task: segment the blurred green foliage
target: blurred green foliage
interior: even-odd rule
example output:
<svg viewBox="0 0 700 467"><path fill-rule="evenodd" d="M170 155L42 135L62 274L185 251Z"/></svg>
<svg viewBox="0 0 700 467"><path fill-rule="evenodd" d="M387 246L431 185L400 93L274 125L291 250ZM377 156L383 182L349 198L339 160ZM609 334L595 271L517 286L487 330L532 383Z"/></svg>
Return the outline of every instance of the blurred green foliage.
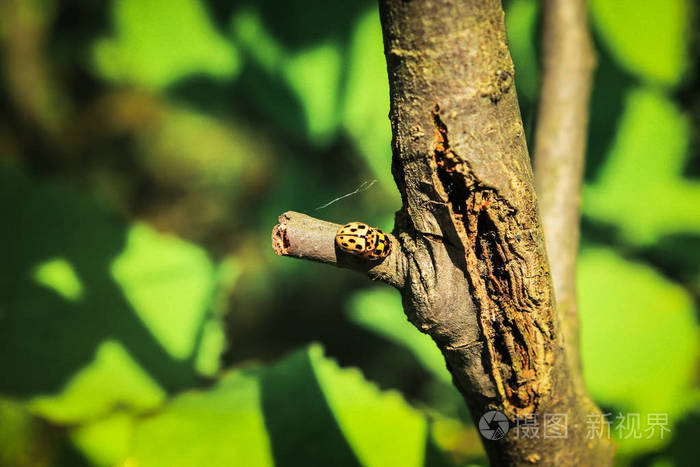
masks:
<svg viewBox="0 0 700 467"><path fill-rule="evenodd" d="M209 19L204 5L195 0L182 0L175 2L165 2L158 0L123 0L114 2L112 14L115 31L114 37L96 41L93 47L95 65L102 76L115 81L141 85L149 88L162 89L189 75L197 73L221 79L234 79L239 70L240 62L235 46L218 32Z"/></svg>
<svg viewBox="0 0 700 467"><path fill-rule="evenodd" d="M74 432L74 438L91 458L108 465L129 458L138 459L139 464L159 466L222 465L273 465L273 460L280 464L296 464L299 457L330 465L344 465L355 464L383 466L394 462L405 466L423 465L427 432L426 419L395 392L382 393L354 369L340 369L335 363L323 356L320 346L313 345L290 355L274 365L262 367L252 367L222 374L216 384L203 392L196 390L183 392L167 402L154 416L140 419L121 413L82 427ZM104 441L110 439L130 439L131 443L118 443L119 450Z"/></svg>
<svg viewBox="0 0 700 467"><path fill-rule="evenodd" d="M268 235L277 215L290 208L337 222L361 220L390 230L400 200L390 172L389 96L377 9L373 2L166 0L89 2L78 0L7 0L0 3L1 76L0 101L0 246L0 466L299 465L486 465L479 436L434 344L406 321L397 292L377 287L351 273L274 256ZM698 304L700 300L700 109L697 12L689 0L593 1L590 10L598 57L592 101L583 213L579 284L585 377L592 395L609 415L620 446L619 465L695 465L700 421ZM538 1L511 0L504 3L523 119L531 143L539 82ZM648 414L668 414L670 432L650 439L624 434L614 416L639 412L644 431ZM318 210L323 205L373 179L372 188Z"/></svg>
<svg viewBox="0 0 700 467"><path fill-rule="evenodd" d="M581 294L580 306L583 311L582 356L585 363L584 376L590 391L603 407L614 408L616 413L666 413L673 424L698 400L692 389L696 384L697 361L699 350L696 318L690 296L682 287L669 281L648 265L622 258L613 249L597 247L584 249L579 261L579 283L582 291L595 289L596 293ZM632 437L620 441L619 456L624 456L657 448L664 444L660 437ZM641 418L640 432L647 428L646 417Z"/></svg>
<svg viewBox="0 0 700 467"><path fill-rule="evenodd" d="M633 73L644 82L673 85L679 82L687 65L688 46L687 41L687 32L690 27L689 18L691 4L683 0L619 0L612 2L601 0L591 0L591 12L596 30L605 41L606 45L621 66Z"/></svg>

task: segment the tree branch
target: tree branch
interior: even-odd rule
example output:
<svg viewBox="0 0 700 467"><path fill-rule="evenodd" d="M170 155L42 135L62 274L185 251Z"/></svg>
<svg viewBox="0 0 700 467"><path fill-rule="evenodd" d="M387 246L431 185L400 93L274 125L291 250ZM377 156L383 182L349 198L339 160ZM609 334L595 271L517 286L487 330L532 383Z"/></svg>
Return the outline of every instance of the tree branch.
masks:
<svg viewBox="0 0 700 467"><path fill-rule="evenodd" d="M502 440L484 441L491 465L611 465L613 456L606 439L588 439L589 415L600 414L571 377L557 314L530 163L513 82L514 70L507 44L503 12L499 0L434 0L430 1L380 0L380 12L391 94L392 171L402 197L403 208L397 213L393 253L382 263L375 265L360 262L365 271L400 288L407 317L419 330L430 335L443 354L454 383L463 396L476 423L489 410L499 410L513 422L524 417L535 417L541 423L549 413L564 417L566 437L522 437L513 429ZM293 213L283 215L272 236L277 253L344 266L332 242L336 226Z"/></svg>
<svg viewBox="0 0 700 467"><path fill-rule="evenodd" d="M576 287L576 262L579 242L580 200L592 74L595 60L589 32L585 0L544 0L543 7L542 69L543 74L536 134L534 159L536 188L539 199L548 255L551 267L560 322L570 364L576 376L581 373Z"/></svg>
<svg viewBox="0 0 700 467"><path fill-rule="evenodd" d="M589 104L595 57L589 30L586 0L544 0L542 6L543 24L542 47L542 78L535 143L534 165L535 169L535 183L540 206L547 250L551 268L559 321L570 374L580 407L586 407L590 415L600 416L600 412L587 394L583 377L580 353L579 325L576 289L576 265L578 253L580 225L580 203L589 110ZM597 447L597 458L611 464L615 453L615 444L601 439Z"/></svg>
<svg viewBox="0 0 700 467"><path fill-rule="evenodd" d="M507 46L503 13L499 0L437 0L430 2L379 1L390 84L393 143L393 171L404 202L403 222L397 225L409 262L403 294L406 314L413 323L433 337L445 356L447 364L476 421L488 410L497 409L512 419L556 413L567 414L567 440L519 438L514 432L498 442L484 442L492 465L527 465L537 460L544 465L603 465L611 463L603 441L586 439L585 426L591 407L582 399L571 379L558 325L533 180L513 82L513 66ZM424 233L444 240L437 243Z"/></svg>
<svg viewBox="0 0 700 467"><path fill-rule="evenodd" d="M354 270L364 273L374 280L379 280L395 287L399 288L403 287L405 264L405 258L399 248L392 248L391 254L382 260L370 262L349 254L344 253L335 246L335 235L341 225L319 220L297 212L289 211L279 216L278 223L272 230L272 245L276 254L314 261ZM396 245L396 241L394 237L388 234L391 241Z"/></svg>

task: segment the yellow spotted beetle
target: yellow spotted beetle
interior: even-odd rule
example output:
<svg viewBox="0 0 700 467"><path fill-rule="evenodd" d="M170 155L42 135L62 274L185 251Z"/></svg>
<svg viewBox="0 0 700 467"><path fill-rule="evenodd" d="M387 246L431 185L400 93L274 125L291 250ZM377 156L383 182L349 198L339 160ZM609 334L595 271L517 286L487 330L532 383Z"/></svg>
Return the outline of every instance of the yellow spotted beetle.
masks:
<svg viewBox="0 0 700 467"><path fill-rule="evenodd" d="M387 235L380 230L360 222L352 222L343 226L337 231L335 239L339 249L347 253L364 257L370 260L376 260L384 258L391 253L391 241Z"/></svg>

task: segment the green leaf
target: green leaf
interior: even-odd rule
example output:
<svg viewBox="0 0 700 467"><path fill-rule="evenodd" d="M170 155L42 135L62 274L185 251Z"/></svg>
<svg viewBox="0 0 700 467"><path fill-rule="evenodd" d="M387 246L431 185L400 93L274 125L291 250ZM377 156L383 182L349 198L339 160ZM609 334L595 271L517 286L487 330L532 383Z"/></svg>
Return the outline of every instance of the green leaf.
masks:
<svg viewBox="0 0 700 467"><path fill-rule="evenodd" d="M636 88L627 95L625 109L620 122L618 132L596 183L585 186L583 212L592 218L617 225L625 239L634 243L647 245L657 241L660 237L680 231L691 232L700 232L700 210L693 208L700 205L700 184L686 179L681 174L688 156L689 126L687 119L669 99L658 93L645 88Z"/></svg>
<svg viewBox="0 0 700 467"><path fill-rule="evenodd" d="M255 375L247 372L236 372L226 376L215 386L205 392L188 392L174 398L163 411L152 417L144 419L137 423L132 437L133 441L129 457L140 465L159 466L226 465L271 466L273 462L260 403L260 385Z"/></svg>
<svg viewBox="0 0 700 467"><path fill-rule="evenodd" d="M134 416L125 412L117 412L93 422L89 422L71 429L70 434L70 439L78 449L92 465L108 467L114 466L127 457L134 429Z"/></svg>
<svg viewBox="0 0 700 467"><path fill-rule="evenodd" d="M133 83L149 88L161 89L185 77L197 74L203 74L222 79L233 79L239 71L240 65L236 49L217 32L203 5L197 0L115 0L113 4L113 18L117 37L97 41L93 49L93 57L98 73L111 80Z"/></svg>
<svg viewBox="0 0 700 467"><path fill-rule="evenodd" d="M116 406L122 406L136 412L145 411L159 406L165 400L165 393L161 388L134 360L120 343L112 341L105 341L98 348L94 360L82 368L61 388L60 392L54 395L37 396L28 403L32 411L56 423L68 423L96 418L107 414Z"/></svg>
<svg viewBox="0 0 700 467"><path fill-rule="evenodd" d="M57 423L74 423L103 416L119 405L135 412L153 409L163 401L166 393L196 384L196 367L216 371L222 345L211 345L213 317L208 315L215 283L214 267L201 248L170 236L158 234L144 225L137 225L127 233L123 224L86 194L55 183L31 179L19 170L0 170L1 216L14 229L0 235L0 241L12 252L0 266L1 307L0 346L0 371L13 377L0 380L0 392L28 402L33 411Z"/></svg>
<svg viewBox="0 0 700 467"><path fill-rule="evenodd" d="M333 362L324 358L320 347L314 346L309 349L309 355L315 374L326 400L347 440L362 465L379 467L388 465L419 466L423 465L425 439L427 435L427 425L425 419L408 405L399 393L391 391L382 393L374 386L365 381L359 370L350 369L342 370Z"/></svg>
<svg viewBox="0 0 700 467"><path fill-rule="evenodd" d="M128 300L149 329L172 356L179 359L184 359L194 354L197 335L211 302L214 286L214 269L204 250L179 238L158 233L144 224L136 224L130 229L125 250L112 264L111 272L116 282L120 284Z"/></svg>
<svg viewBox="0 0 700 467"><path fill-rule="evenodd" d="M640 413L644 430L648 413L667 413L671 423L679 418L690 403L693 377L698 361L697 325L691 299L681 287L668 281L646 265L625 260L610 249L584 249L579 262L579 277L582 354L585 380L594 398L604 406L618 409L625 413ZM664 442L658 435L649 439L621 439L621 453L653 449Z"/></svg>
<svg viewBox="0 0 700 467"><path fill-rule="evenodd" d="M337 127L338 121L338 98L342 63L339 47L332 42L327 42L310 49L289 57L283 67L282 71L290 87L296 94L305 109L308 135L313 142L327 142Z"/></svg>
<svg viewBox="0 0 700 467"><path fill-rule="evenodd" d="M175 397L161 412L136 422L128 459L141 465L157 466L222 465L268 466L275 464L310 465L342 465L346 463L373 466L399 465L406 466L423 466L427 425L424 417L409 406L397 392L382 392L364 379L358 370L339 368L336 363L324 357L319 346L314 345L305 350L297 352L271 367L262 367L228 373L213 387L203 392L187 392Z"/></svg>
<svg viewBox="0 0 700 467"><path fill-rule="evenodd" d="M339 115L339 97L341 78L342 60L340 48L335 40L326 40L298 52L289 52L265 26L258 10L245 8L234 14L231 21L231 32L247 55L272 79L282 78L286 87L293 93L303 108L306 118L306 136L312 143L325 144L334 135L338 125Z"/></svg>
<svg viewBox="0 0 700 467"><path fill-rule="evenodd" d="M229 308L229 297L239 278L241 269L239 263L233 256L228 256L221 261L217 269L217 285L211 306L211 312L202 326L200 342L195 362L195 367L200 374L212 377L220 370L221 357L227 346L223 320L225 315Z"/></svg>
<svg viewBox="0 0 700 467"><path fill-rule="evenodd" d="M201 248L172 236L160 234L145 225L137 224L129 230L87 195L60 185L31 179L18 170L0 170L1 217L14 228L0 237L11 253L0 268L1 306L0 317L0 371L13 377L0 380L0 391L27 402L33 412L59 424L77 423L102 417L119 407L136 413L153 409L165 401L166 393L195 385L197 370L211 375L217 372L224 343L220 311L222 307L212 301L237 278L237 264L230 259L223 263L218 275L206 254Z"/></svg>
<svg viewBox="0 0 700 467"><path fill-rule="evenodd" d="M286 58L287 54L283 47L276 39L271 32L266 29L259 12L254 9L243 8L235 12L231 20L231 28L234 38L259 66L269 73L275 73Z"/></svg>
<svg viewBox="0 0 700 467"><path fill-rule="evenodd" d="M590 4L593 24L607 47L621 64L630 71L647 80L669 85L676 84L680 79L684 70L687 56L687 45L689 6L685 0L592 0Z"/></svg>
<svg viewBox="0 0 700 467"><path fill-rule="evenodd" d="M68 300L73 301L80 299L83 294L83 285L72 266L65 258L55 258L42 263L35 268L34 276L37 282L52 289Z"/></svg>
<svg viewBox="0 0 700 467"><path fill-rule="evenodd" d="M407 319L402 307L401 298L397 291L381 287L358 292L353 295L348 305L348 312L351 320L359 325L376 333L409 350L423 366L439 380L451 386L451 376L446 367L444 359L438 348L429 336L418 331Z"/></svg>

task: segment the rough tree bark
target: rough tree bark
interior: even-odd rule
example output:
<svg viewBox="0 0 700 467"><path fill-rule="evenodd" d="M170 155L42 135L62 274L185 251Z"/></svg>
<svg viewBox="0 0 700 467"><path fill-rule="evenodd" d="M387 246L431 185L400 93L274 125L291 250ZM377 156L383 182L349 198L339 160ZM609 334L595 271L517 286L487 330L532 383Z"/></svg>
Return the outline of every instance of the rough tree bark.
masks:
<svg viewBox="0 0 700 467"><path fill-rule="evenodd" d="M545 415L565 417L566 437L519 437L513 429L501 440L483 442L492 465L611 465L613 450L608 440L586 436L591 423L602 423L597 410L585 393L579 368L571 366L556 307L530 163L513 82L514 71L507 45L503 12L499 0L437 0L431 1L379 0L390 86L393 159L392 170L404 204L396 216L392 254L380 263L368 263L340 252L334 246L334 234L339 226L292 212L283 214L273 232L273 246L278 254L304 258L356 269L400 289L406 315L419 330L431 336L443 354L447 365L476 422L487 410L500 410L512 421L535 416L541 428Z"/></svg>

